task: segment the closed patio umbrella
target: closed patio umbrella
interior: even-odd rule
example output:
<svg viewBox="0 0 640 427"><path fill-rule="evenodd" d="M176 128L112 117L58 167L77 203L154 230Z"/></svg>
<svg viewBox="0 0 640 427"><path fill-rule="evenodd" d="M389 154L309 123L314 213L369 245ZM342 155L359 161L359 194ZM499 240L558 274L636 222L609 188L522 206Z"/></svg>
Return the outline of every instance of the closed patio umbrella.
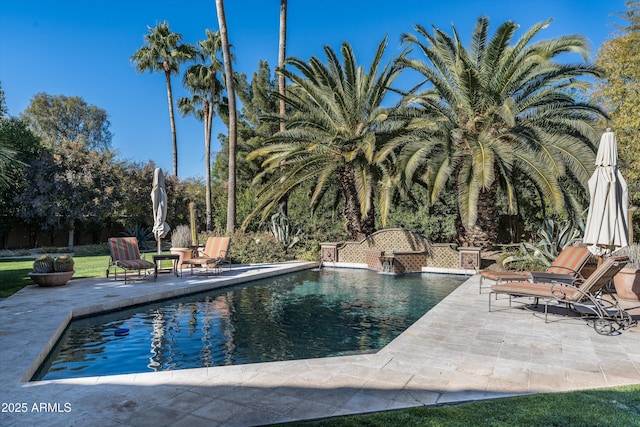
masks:
<svg viewBox="0 0 640 427"><path fill-rule="evenodd" d="M617 166L618 158L615 134L608 128L602 136L597 153L595 170L588 182L590 197L590 203L583 242L589 245L590 251L601 258L617 248L628 246L628 192L627 185Z"/></svg>
<svg viewBox="0 0 640 427"><path fill-rule="evenodd" d="M151 197L153 209L154 222L153 229L153 233L157 241L157 250L159 255L161 252L161 239L165 237L170 230L170 226L165 222L167 213L167 199L165 187L165 183L163 173L160 168L156 168L154 171L153 185L151 193Z"/></svg>

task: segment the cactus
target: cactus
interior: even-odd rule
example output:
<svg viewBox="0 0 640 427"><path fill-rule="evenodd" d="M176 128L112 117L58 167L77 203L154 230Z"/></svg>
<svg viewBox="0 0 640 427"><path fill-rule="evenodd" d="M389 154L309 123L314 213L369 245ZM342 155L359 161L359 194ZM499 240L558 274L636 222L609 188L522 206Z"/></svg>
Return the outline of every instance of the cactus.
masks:
<svg viewBox="0 0 640 427"><path fill-rule="evenodd" d="M55 272L62 272L73 271L74 265L74 261L72 257L68 255L62 255L55 258L53 265Z"/></svg>
<svg viewBox="0 0 640 427"><path fill-rule="evenodd" d="M189 203L190 217L190 226L192 243L193 245L197 245L198 239L197 240L196 223L196 205L193 201Z"/></svg>
<svg viewBox="0 0 640 427"><path fill-rule="evenodd" d="M54 271L54 260L49 254L38 257L33 264L33 272L38 273L49 273Z"/></svg>

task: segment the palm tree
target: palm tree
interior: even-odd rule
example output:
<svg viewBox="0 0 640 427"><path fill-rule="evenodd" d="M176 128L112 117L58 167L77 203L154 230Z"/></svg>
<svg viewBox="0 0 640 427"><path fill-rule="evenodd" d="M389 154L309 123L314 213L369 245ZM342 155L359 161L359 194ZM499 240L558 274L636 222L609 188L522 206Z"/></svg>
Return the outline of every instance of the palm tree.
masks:
<svg viewBox="0 0 640 427"><path fill-rule="evenodd" d="M9 141L5 139L5 134L0 137L0 188L5 187L9 187L14 175L12 168L12 166L21 165L25 164L17 160L17 152L12 149Z"/></svg>
<svg viewBox="0 0 640 427"><path fill-rule="evenodd" d="M386 37L379 45L371 65L366 72L358 66L351 46L347 42L341 46L342 62L329 46L324 47L328 66L313 56L308 63L296 58L290 58L286 61L298 70L299 75L282 68L278 70L293 83L284 99L292 112L286 119L286 129L267 139L265 146L252 152L247 159L265 155L263 172L256 177L255 183L268 176L267 184L263 187L258 205L251 216L261 212L263 221L276 206L283 195L299 186L314 182L311 204L314 209L326 193L338 187L340 197L344 199L343 213L347 230L356 240L375 232L375 199L378 198L383 224L386 220L392 187L392 163L378 155L383 145L402 130L402 124L395 120L395 109L381 107L398 71L393 59L379 71L386 46Z"/></svg>
<svg viewBox="0 0 640 427"><path fill-rule="evenodd" d="M220 106L223 86L218 77L218 73L222 72L223 65L217 57L221 49L221 34L206 30L207 39L197 43L199 50L196 57L204 63L193 65L186 70L182 83L192 92L191 98L181 98L178 103L178 107L184 115L193 114L204 123L206 178L205 188L206 232L212 232L211 179L211 142L213 118L216 111Z"/></svg>
<svg viewBox="0 0 640 427"><path fill-rule="evenodd" d="M237 140L237 115L234 82L229 41L223 0L216 0L216 4L217 16L220 30L225 76L225 85L227 89L229 108L229 168L228 191L227 220L227 232L231 233L235 231L236 212L236 162Z"/></svg>
<svg viewBox="0 0 640 427"><path fill-rule="evenodd" d="M584 194L594 159L594 144L597 140L596 120L605 115L598 107L577 101L588 83L578 78L600 74L593 66L581 63L570 64L554 61L560 54L574 52L587 59L588 43L584 37L575 35L535 42L531 41L550 21L535 25L512 45L511 41L518 26L512 22L503 23L491 38L488 34L489 20L481 16L476 23L469 49L463 47L454 26L452 37L435 27L433 36L420 26L415 27L417 35L405 34L402 39L423 55L425 60L402 58L402 66L417 70L431 86L422 92L406 96L405 105L412 106L417 130L405 143L400 159L405 181L415 181L428 186L431 202L435 201L450 181L454 180L458 196L458 240L461 245L486 247L496 241L498 222L496 206L499 194L505 197L510 215L517 211L517 188L514 184L516 177L525 176L549 202L552 209L558 211L566 207L573 194Z"/></svg>
<svg viewBox="0 0 640 427"><path fill-rule="evenodd" d="M195 53L195 49L191 46L187 44L181 44L182 34L170 32L168 22L162 22L154 28L148 27L149 33L145 35L145 44L136 51L131 58L136 65L137 72L151 71L149 72L159 71L164 72L167 90L173 152L173 171L175 176L178 177L178 162L177 139L175 125L172 88L171 83L171 74L178 74L180 64L186 60L194 58Z"/></svg>

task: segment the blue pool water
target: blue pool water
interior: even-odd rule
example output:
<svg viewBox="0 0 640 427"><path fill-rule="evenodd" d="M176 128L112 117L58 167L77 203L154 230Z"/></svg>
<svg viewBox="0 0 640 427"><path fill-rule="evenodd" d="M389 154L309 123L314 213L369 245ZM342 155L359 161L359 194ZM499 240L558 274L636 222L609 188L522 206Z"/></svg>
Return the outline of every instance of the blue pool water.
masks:
<svg viewBox="0 0 640 427"><path fill-rule="evenodd" d="M412 274L401 276L382 275L366 270L325 269L318 271L305 271L194 295L72 321L33 380L52 379L158 371L260 362L324 357L372 352L385 346L464 281L464 276L429 274ZM129 330L128 335L116 335L115 330L124 328Z"/></svg>

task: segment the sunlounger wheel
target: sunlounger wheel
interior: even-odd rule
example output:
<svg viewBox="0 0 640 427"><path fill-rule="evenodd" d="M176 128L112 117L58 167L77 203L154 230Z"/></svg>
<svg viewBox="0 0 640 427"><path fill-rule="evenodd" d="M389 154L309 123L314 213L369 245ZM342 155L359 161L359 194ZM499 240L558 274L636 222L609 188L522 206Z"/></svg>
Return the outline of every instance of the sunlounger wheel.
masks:
<svg viewBox="0 0 640 427"><path fill-rule="evenodd" d="M619 329L619 325L615 322L611 320L599 318L600 319L595 319L593 325L596 332L601 335L610 335Z"/></svg>

